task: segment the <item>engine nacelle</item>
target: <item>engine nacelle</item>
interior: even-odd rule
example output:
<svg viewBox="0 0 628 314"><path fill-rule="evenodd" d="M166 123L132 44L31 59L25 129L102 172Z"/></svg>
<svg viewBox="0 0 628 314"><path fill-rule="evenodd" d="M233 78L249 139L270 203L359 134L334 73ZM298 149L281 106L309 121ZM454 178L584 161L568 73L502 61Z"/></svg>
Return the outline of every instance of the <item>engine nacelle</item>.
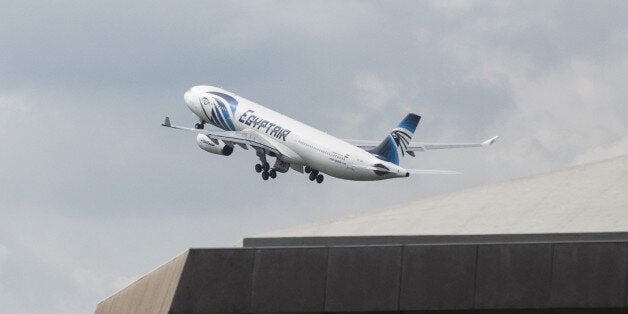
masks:
<svg viewBox="0 0 628 314"><path fill-rule="evenodd" d="M216 154L227 156L231 155L235 147L226 144L223 141L217 140L214 141L204 134L197 134L197 143L200 148L206 151L211 153Z"/></svg>

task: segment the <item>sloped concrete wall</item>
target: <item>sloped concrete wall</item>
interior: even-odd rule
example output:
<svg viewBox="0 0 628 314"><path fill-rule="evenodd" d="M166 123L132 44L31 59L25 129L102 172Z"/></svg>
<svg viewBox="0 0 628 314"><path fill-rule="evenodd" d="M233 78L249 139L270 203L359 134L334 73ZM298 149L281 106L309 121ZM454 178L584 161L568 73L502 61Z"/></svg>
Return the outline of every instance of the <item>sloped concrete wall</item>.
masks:
<svg viewBox="0 0 628 314"><path fill-rule="evenodd" d="M138 280L131 285L98 304L95 314L119 314L123 313L150 314L167 314L170 310L175 291L179 284L181 275L189 253L189 250L183 254Z"/></svg>

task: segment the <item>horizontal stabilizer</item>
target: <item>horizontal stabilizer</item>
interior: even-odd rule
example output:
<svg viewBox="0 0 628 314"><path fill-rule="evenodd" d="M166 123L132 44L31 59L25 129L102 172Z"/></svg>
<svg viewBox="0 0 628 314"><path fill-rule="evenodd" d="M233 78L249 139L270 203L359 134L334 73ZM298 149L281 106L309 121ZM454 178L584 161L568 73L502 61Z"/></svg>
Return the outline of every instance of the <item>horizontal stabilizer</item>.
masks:
<svg viewBox="0 0 628 314"><path fill-rule="evenodd" d="M433 170L415 169L407 169L407 171L411 174L433 174L442 175L440 174L449 175L458 175L462 174L461 172L450 170Z"/></svg>
<svg viewBox="0 0 628 314"><path fill-rule="evenodd" d="M445 170L423 169L405 169L406 172L410 174L433 174L440 175L438 174L451 175L459 175L463 173L451 170ZM388 168L375 166L361 166L355 165L355 167L375 171L382 173L389 174L394 174L394 172L390 171Z"/></svg>

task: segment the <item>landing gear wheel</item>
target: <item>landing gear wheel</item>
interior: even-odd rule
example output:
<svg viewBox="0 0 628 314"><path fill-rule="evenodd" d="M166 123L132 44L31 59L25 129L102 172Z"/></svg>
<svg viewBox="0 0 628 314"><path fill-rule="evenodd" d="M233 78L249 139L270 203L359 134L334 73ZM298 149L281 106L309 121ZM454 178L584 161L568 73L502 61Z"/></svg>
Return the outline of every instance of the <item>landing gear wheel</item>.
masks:
<svg viewBox="0 0 628 314"><path fill-rule="evenodd" d="M316 180L317 176L317 175L315 172L311 172L309 175L309 180L312 181Z"/></svg>
<svg viewBox="0 0 628 314"><path fill-rule="evenodd" d="M263 173L262 171L262 176L263 180L268 180L269 176L269 172L265 171Z"/></svg>
<svg viewBox="0 0 628 314"><path fill-rule="evenodd" d="M316 182L320 184L321 183L323 182L324 178L324 176L320 174L316 177Z"/></svg>
<svg viewBox="0 0 628 314"><path fill-rule="evenodd" d="M270 166L268 162L265 162L262 167L264 168L262 169L266 172L269 171L270 167Z"/></svg>
<svg viewBox="0 0 628 314"><path fill-rule="evenodd" d="M263 169L262 170L262 165L258 164L255 165L255 170L257 173L261 173Z"/></svg>
<svg viewBox="0 0 628 314"><path fill-rule="evenodd" d="M305 166L304 171L305 173L309 173L313 170L308 166Z"/></svg>
<svg viewBox="0 0 628 314"><path fill-rule="evenodd" d="M275 169L271 169L269 172L269 174L270 178L274 178L272 179L276 178L277 174L276 170Z"/></svg>
<svg viewBox="0 0 628 314"><path fill-rule="evenodd" d="M204 124L202 123L196 123L195 126L196 129L204 129Z"/></svg>

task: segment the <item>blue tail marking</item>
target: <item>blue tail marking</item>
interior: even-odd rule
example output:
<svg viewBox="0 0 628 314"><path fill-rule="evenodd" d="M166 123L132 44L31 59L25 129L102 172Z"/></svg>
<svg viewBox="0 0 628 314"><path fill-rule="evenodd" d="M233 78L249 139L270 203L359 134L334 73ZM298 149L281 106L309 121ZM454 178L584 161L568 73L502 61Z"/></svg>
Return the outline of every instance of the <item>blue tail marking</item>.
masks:
<svg viewBox="0 0 628 314"><path fill-rule="evenodd" d="M400 153L402 157L406 154L407 145L409 144L419 122L421 117L415 114L410 113L395 127L378 146L368 151L378 158L385 161L390 162L396 165L399 165Z"/></svg>

